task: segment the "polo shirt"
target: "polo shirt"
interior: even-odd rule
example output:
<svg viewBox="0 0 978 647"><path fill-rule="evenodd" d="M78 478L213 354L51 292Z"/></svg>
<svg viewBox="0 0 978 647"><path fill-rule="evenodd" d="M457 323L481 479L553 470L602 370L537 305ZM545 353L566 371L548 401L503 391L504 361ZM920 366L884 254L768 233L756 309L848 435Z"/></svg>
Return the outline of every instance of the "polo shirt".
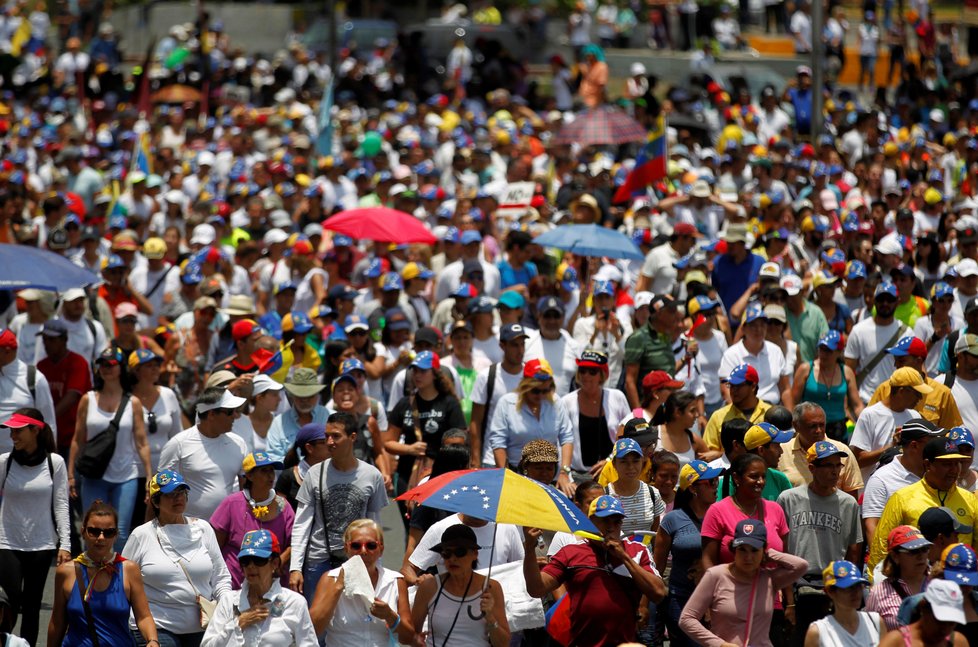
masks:
<svg viewBox="0 0 978 647"><path fill-rule="evenodd" d="M778 469L785 474L794 487L811 483L812 477L808 467L807 454L807 448L803 448L800 443L797 434L792 439L782 445L783 453L779 461ZM855 492L863 488L864 482L856 460L850 448L842 442L827 437L824 439L846 453L840 478L839 489L845 492Z"/></svg>
<svg viewBox="0 0 978 647"><path fill-rule="evenodd" d="M949 429L963 424L963 419L952 390L947 388L942 381L936 380L930 377L925 377L926 384L932 387L932 392L923 396L915 408L923 418L942 428ZM889 379L878 386L868 404L872 405L883 400L889 396L891 389Z"/></svg>
<svg viewBox="0 0 978 647"><path fill-rule="evenodd" d="M915 483L900 489L887 502L877 527L870 550L868 570L872 571L876 564L883 560L887 552L887 539L890 532L899 525L917 526L920 515L929 508L943 506L951 510L962 524L973 527L978 519L978 501L972 493L955 486L942 497L940 493L922 479ZM975 547L973 532L959 534L959 542Z"/></svg>
<svg viewBox="0 0 978 647"><path fill-rule="evenodd" d="M636 636L636 612L642 593L623 564L614 565L608 562L603 549L593 547L590 542L564 545L541 571L555 579L568 590L571 644L580 647L601 647L635 641ZM641 544L622 539L624 551L646 572L658 575L650 560L648 551Z"/></svg>
<svg viewBox="0 0 978 647"><path fill-rule="evenodd" d="M743 339L727 349L722 356L718 373L721 380L727 379L732 370L740 364L746 363L754 367L757 371L759 380L757 398L773 404L781 403L781 391L779 387L779 381L782 376L790 376L790 371L788 363L781 349L772 342L765 340L761 351L757 354L752 353L746 348Z"/></svg>
<svg viewBox="0 0 978 647"><path fill-rule="evenodd" d="M867 481L862 501L862 519L879 519L882 515L887 502L894 493L903 488L919 481L920 477L907 470L903 464L901 456L897 456L890 462L876 470Z"/></svg>
<svg viewBox="0 0 978 647"><path fill-rule="evenodd" d="M655 370L662 370L672 375L675 371L676 362L671 340L666 336L653 329L650 325L646 324L632 333L625 342L625 365L639 365L638 377L639 381L648 373Z"/></svg>
<svg viewBox="0 0 978 647"><path fill-rule="evenodd" d="M827 333L829 329L828 323L822 310L815 304L807 300L803 301L804 307L801 315L794 315L790 309L785 308L786 316L792 339L798 343L802 362L812 361L817 355L817 346L819 339Z"/></svg>
<svg viewBox="0 0 978 647"><path fill-rule="evenodd" d="M708 422L702 438L711 449L723 449L719 438L722 425L726 420L742 419L749 419L746 415L732 404L728 404L713 413ZM753 423L762 422L767 411L772 405L760 399L750 416L749 421Z"/></svg>

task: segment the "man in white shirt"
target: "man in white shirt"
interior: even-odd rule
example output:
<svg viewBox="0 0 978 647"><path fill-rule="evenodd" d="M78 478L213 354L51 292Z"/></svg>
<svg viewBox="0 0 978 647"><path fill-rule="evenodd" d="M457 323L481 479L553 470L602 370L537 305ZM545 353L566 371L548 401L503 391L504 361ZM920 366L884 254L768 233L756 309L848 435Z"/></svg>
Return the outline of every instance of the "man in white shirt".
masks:
<svg viewBox="0 0 978 647"><path fill-rule="evenodd" d="M771 404L782 404L788 408L792 407L789 367L782 351L777 345L765 339L767 323L763 309L759 303L754 303L748 307L742 324L743 336L741 340L726 350L723 354L718 372L723 390L730 388L724 383L734 368L742 364L749 364L756 369L759 379L757 397Z"/></svg>
<svg viewBox="0 0 978 647"><path fill-rule="evenodd" d="M581 350L569 332L561 326L564 320L564 306L560 300L552 296L541 298L537 305L538 321L540 328L528 337L523 361L546 358L553 370L557 398L569 393L577 368L576 362Z"/></svg>
<svg viewBox="0 0 978 647"><path fill-rule="evenodd" d="M14 333L8 329L0 331L0 420L7 420L18 408L31 407L38 409L53 431L56 439L57 435L55 408L46 377L40 372L17 358L18 344ZM0 454L11 451L13 446L10 434L5 431L0 436ZM29 373L33 373L33 389L31 386Z"/></svg>
<svg viewBox="0 0 978 647"><path fill-rule="evenodd" d="M154 329L163 305L163 298L165 294L175 292L179 289L180 272L178 268L168 263L164 259L167 249L166 244L160 237L150 237L143 244L142 253L147 260L146 264L135 267L129 277L132 288L144 296L153 307L153 314L139 313L139 320L140 329Z"/></svg>
<svg viewBox="0 0 978 647"><path fill-rule="evenodd" d="M523 363L527 334L522 324L508 324L501 329L499 344L503 354L503 360L478 374L470 396L472 401L472 409L469 433L469 441L471 452L470 467L475 468L483 466L491 467L495 465L492 452L483 441L497 403L504 394L515 390L523 377ZM491 372L494 378L492 386L488 385Z"/></svg>
<svg viewBox="0 0 978 647"><path fill-rule="evenodd" d="M483 294L495 299L499 297L501 285L501 277L498 269L495 265L484 260L481 253L482 235L476 230L467 230L461 233L462 256L457 260L446 265L439 276L435 290L435 303L440 302L448 298L458 287L462 280L465 261L470 260L476 261L483 267Z"/></svg>
<svg viewBox="0 0 978 647"><path fill-rule="evenodd" d="M874 303L876 311L874 316L859 322L851 330L844 354L846 364L856 373L859 386L859 395L864 402L869 402L877 387L893 373L894 365L893 355L886 353L886 349L894 345L901 338L910 334L906 326L894 317L897 304L897 289L889 279L880 282L875 291Z"/></svg>
<svg viewBox="0 0 978 647"><path fill-rule="evenodd" d="M809 13L809 6L807 0L803 0L798 4L798 9L792 16L790 22L790 30L794 38L796 54L806 54L812 51L812 22Z"/></svg>
<svg viewBox="0 0 978 647"><path fill-rule="evenodd" d="M103 325L98 321L86 317L86 310L88 306L87 296L84 290L80 288L73 288L65 291L62 295L61 317L68 329L68 349L80 355L93 367L98 356L108 345L107 337ZM45 357L43 345L39 343L35 356L38 361Z"/></svg>
<svg viewBox="0 0 978 647"><path fill-rule="evenodd" d="M182 475L191 488L186 511L186 515L209 519L217 507L227 496L239 490L238 477L247 449L245 442L238 435L229 433L239 409L248 400L233 395L223 387L213 387L203 391L197 401L196 407L198 423L171 438L162 449L159 462L158 470L169 469Z"/></svg>
<svg viewBox="0 0 978 647"><path fill-rule="evenodd" d="M978 430L978 335L969 333L961 333L953 349L957 359L957 372L954 376L945 375L938 377L937 381L945 385L950 383L951 393L963 421L963 426L971 430ZM973 458L972 467L976 464Z"/></svg>
<svg viewBox="0 0 978 647"><path fill-rule="evenodd" d="M695 226L684 222L679 222L674 226L668 242L653 248L647 255L636 285L636 291L648 291L654 294L673 294L676 284L676 280L678 272L674 265L676 261L688 254L695 244L696 240L700 235Z"/></svg>
<svg viewBox="0 0 978 647"><path fill-rule="evenodd" d="M850 444L852 450L861 469L864 481L872 474L882 453L897 444L899 437L896 433L908 420L922 417L915 407L923 395L931 392L933 388L926 384L919 371L910 367L904 367L894 371L890 380L890 392L889 396L865 408L857 420Z"/></svg>

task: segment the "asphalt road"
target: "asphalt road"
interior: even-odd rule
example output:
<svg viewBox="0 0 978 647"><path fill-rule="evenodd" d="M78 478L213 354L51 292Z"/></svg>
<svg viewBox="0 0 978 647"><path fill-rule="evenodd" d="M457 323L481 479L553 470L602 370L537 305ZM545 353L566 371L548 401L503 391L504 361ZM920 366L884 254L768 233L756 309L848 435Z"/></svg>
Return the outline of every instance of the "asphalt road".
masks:
<svg viewBox="0 0 978 647"><path fill-rule="evenodd" d="M385 552L383 560L385 567L399 569L403 559L406 538L403 526L399 518L399 512L396 504L392 504L383 510L381 517L382 524L385 535ZM40 623L40 634L37 646L43 647L47 645L46 634L51 612L53 600L54 568L49 571L42 604ZM17 634L17 628L13 633Z"/></svg>

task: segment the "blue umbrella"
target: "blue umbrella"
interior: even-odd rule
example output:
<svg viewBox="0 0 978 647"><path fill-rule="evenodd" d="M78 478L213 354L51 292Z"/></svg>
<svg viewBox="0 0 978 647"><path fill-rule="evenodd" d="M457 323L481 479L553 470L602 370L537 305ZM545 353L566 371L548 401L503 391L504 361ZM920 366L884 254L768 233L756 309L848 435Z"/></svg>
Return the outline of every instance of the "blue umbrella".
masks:
<svg viewBox="0 0 978 647"><path fill-rule="evenodd" d="M544 247L550 247L569 251L582 256L641 260L645 257L629 238L616 230L592 224L588 225L569 224L560 226L535 238L534 242Z"/></svg>
<svg viewBox="0 0 978 647"><path fill-rule="evenodd" d="M84 287L100 281L100 277L53 252L25 245L0 244L0 289L17 290L32 288L61 292L71 288Z"/></svg>

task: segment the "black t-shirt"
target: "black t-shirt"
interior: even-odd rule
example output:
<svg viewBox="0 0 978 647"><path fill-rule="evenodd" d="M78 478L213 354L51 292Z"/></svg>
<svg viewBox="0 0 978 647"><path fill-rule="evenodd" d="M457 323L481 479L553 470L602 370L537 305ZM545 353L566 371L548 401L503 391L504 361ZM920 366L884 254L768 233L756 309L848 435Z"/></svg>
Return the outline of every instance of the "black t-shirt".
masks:
<svg viewBox="0 0 978 647"><path fill-rule="evenodd" d="M410 397L402 397L388 415L389 424L400 428L404 437L404 443L409 445L420 440L427 443L426 455L433 458L437 455L442 436L446 431L456 428L467 428L459 400L452 395L440 395L432 400L426 400L418 396L416 402L420 418L421 438L417 438L412 412ZM412 456L400 456L397 471L402 477L409 478L414 461Z"/></svg>

